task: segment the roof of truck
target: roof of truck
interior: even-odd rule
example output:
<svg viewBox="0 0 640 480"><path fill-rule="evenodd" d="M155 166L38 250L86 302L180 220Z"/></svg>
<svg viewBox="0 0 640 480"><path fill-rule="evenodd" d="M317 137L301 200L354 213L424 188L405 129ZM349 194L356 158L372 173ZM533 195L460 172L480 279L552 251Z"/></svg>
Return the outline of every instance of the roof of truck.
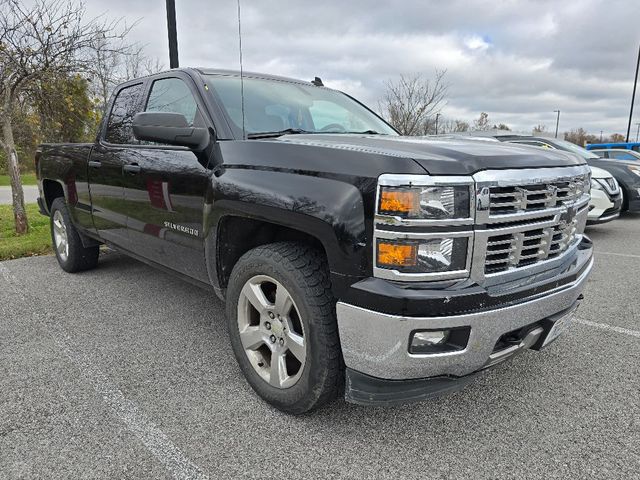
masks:
<svg viewBox="0 0 640 480"><path fill-rule="evenodd" d="M241 75L245 78L253 78L273 80L282 81L307 85L311 84L311 80L307 81L287 77L254 72L243 71ZM240 71L225 69L219 69L198 67L193 69L196 70L202 74L207 75L214 75L227 76L240 77Z"/></svg>

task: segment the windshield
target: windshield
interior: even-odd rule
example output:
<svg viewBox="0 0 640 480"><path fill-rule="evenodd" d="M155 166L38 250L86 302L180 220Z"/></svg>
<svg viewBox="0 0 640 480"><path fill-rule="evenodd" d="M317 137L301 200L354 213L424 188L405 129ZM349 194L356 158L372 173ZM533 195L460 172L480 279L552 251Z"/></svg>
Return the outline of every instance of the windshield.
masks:
<svg viewBox="0 0 640 480"><path fill-rule="evenodd" d="M244 77L244 90L245 128L247 135L256 137L260 134L279 133L358 133L398 135L393 129L369 110L343 93L329 89L315 86L277 80L250 78ZM210 84L222 103L230 119L237 134L242 132L242 110L240 77L209 75Z"/></svg>
<svg viewBox="0 0 640 480"><path fill-rule="evenodd" d="M601 157L573 143L563 140L554 139L552 143L557 145L562 149L576 153L583 158L588 159L597 159Z"/></svg>

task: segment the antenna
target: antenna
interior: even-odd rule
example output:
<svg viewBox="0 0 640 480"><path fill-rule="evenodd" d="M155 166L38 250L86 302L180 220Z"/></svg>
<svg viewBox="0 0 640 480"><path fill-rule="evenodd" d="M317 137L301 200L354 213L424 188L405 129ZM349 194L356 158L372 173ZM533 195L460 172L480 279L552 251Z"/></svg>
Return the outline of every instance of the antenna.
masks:
<svg viewBox="0 0 640 480"><path fill-rule="evenodd" d="M242 130L243 140L246 140L245 117L244 89L243 74L243 67L242 44L241 17L241 13L240 0L237 0L238 31L239 39L239 54L240 72L241 94L241 101L242 123Z"/></svg>

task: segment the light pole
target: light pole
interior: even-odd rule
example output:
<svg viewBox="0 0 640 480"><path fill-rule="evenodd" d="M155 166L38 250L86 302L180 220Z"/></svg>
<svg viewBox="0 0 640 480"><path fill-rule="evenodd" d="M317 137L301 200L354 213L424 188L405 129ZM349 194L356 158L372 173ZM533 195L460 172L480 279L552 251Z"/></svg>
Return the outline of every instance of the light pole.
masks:
<svg viewBox="0 0 640 480"><path fill-rule="evenodd" d="M602 143L603 135L603 130L601 130L600 135L600 143Z"/></svg>
<svg viewBox="0 0 640 480"><path fill-rule="evenodd" d="M629 138L632 119L633 114L633 110L635 98L636 89L638 78L638 71L640 67L640 46L638 52L638 57L636 66L635 77L632 95L628 125L627 133L626 138L626 142L629 142Z"/></svg>
<svg viewBox="0 0 640 480"><path fill-rule="evenodd" d="M438 120L440 115L442 114L438 113L436 114L435 127L435 134L438 135Z"/></svg>
<svg viewBox="0 0 640 480"><path fill-rule="evenodd" d="M166 0L167 21L169 50L170 68L179 68L178 50L177 37L176 19L175 0Z"/></svg>
<svg viewBox="0 0 640 480"><path fill-rule="evenodd" d="M640 141L639 140L640 132L640 122L638 123L636 123L636 124L638 128L637 127L636 142Z"/></svg>
<svg viewBox="0 0 640 480"><path fill-rule="evenodd" d="M557 113L557 117L555 133L555 138L559 137L558 136L559 121L560 115L560 110L554 110L554 113Z"/></svg>

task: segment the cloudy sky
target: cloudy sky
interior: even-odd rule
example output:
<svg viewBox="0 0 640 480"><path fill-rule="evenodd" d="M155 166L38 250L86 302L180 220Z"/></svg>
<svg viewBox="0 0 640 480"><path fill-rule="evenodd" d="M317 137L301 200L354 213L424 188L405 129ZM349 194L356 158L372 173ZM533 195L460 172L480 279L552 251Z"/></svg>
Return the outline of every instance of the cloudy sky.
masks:
<svg viewBox="0 0 640 480"><path fill-rule="evenodd" d="M482 111L488 112L491 123L503 122L518 130L526 131L538 124L545 124L550 131L556 127L554 110L561 109L560 131L582 127L595 134L625 133L640 36L640 0L547 0L527 1L505 0L406 0L402 1L328 0L317 1L269 0L241 0L244 69L307 79L320 76L328 86L341 89L374 107L384 90L384 80L397 78L401 73L420 73L431 77L436 69L446 69L450 89L443 116L471 121ZM180 62L182 66L205 66L238 69L237 12L236 0L176 0ZM165 0L86 0L89 13L123 17L130 22L140 19L131 36L132 40L146 44L149 55L158 57L168 66ZM639 99L632 132L640 120Z"/></svg>

